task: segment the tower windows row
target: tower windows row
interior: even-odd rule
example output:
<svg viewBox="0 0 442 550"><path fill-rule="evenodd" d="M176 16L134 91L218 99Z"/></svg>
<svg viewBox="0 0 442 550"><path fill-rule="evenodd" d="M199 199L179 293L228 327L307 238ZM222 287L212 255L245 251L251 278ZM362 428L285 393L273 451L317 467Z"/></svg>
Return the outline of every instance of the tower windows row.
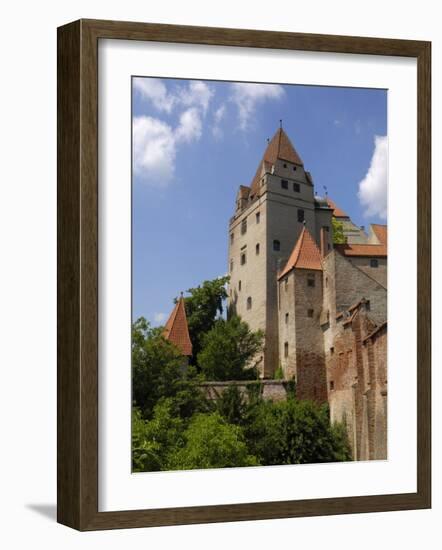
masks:
<svg viewBox="0 0 442 550"><path fill-rule="evenodd" d="M280 182L281 184L281 188L287 190L288 190L289 186L289 184L288 180L283 179L282 178ZM293 191L299 193L300 191L300 184L297 182L293 182L292 187L293 185Z"/></svg>

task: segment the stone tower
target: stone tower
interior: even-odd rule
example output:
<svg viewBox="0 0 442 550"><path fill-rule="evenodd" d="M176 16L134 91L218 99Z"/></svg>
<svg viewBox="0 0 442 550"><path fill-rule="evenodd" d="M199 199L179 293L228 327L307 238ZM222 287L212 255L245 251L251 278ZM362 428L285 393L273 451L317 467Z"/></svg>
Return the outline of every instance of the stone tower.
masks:
<svg viewBox="0 0 442 550"><path fill-rule="evenodd" d="M321 250L331 248L331 222L332 210L325 201L315 200L312 177L305 169L303 162L281 126L269 142L250 186L240 186L237 196L235 212L229 223L229 267L230 283L228 304L230 313L237 313L247 322L252 330L262 329L265 334L264 351L257 359L261 377L271 378L279 364L278 286L278 275L285 265L302 230L306 228Z"/></svg>
<svg viewBox="0 0 442 550"><path fill-rule="evenodd" d="M278 278L278 296L280 355L280 363L284 374L284 378L297 380L296 392L298 399L307 399L325 402L327 398L326 374L323 335L320 322L323 302L323 272L321 253L310 232L304 227L288 261Z"/></svg>

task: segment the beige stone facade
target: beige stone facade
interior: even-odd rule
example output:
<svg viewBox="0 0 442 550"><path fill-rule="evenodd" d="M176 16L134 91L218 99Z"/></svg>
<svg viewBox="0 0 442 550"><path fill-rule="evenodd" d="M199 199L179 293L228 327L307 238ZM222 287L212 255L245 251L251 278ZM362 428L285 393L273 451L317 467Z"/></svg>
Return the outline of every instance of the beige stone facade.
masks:
<svg viewBox="0 0 442 550"><path fill-rule="evenodd" d="M234 214L229 223L229 270L230 280L228 308L230 314L238 314L253 330L262 329L265 335L265 346L256 360L262 379L272 379L277 369L282 370L285 380L295 380L297 397L329 403L331 420L345 423L354 458L360 460L387 458L387 368L386 364L387 312L387 226L373 225L368 231L355 225L347 215L329 199L315 196L312 178L284 131L280 128L269 144L250 186L240 186ZM347 244L333 245L332 215L346 224Z"/></svg>

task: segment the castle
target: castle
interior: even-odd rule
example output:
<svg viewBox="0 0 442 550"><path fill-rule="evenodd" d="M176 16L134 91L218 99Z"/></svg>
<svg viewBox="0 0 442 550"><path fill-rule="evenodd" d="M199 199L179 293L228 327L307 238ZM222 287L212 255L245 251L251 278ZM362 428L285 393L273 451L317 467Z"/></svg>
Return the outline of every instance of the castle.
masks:
<svg viewBox="0 0 442 550"><path fill-rule="evenodd" d="M354 223L330 198L315 196L312 177L281 126L269 142L250 186L239 186L234 214L229 223L229 287L228 310L230 314L238 314L254 330L262 329L265 336L263 352L255 359L262 379L272 379L278 369L285 379L295 379L298 398L330 403L331 420L345 422L354 460L383 459L387 458L387 371L386 364L387 344L387 225L371 225L368 234ZM333 244L333 217L342 224L346 244Z"/></svg>

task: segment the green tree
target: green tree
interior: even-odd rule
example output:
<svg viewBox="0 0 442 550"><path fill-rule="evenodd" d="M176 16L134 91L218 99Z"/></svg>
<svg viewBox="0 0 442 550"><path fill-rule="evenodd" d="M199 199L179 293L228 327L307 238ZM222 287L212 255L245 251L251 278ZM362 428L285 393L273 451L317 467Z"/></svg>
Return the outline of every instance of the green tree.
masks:
<svg viewBox="0 0 442 550"><path fill-rule="evenodd" d="M215 323L217 316L223 314L223 302L227 297L226 285L230 278L226 276L204 282L196 288L190 288L187 292L191 295L184 298L190 337L192 342L193 352L193 363L201 349L201 341L205 334L211 330Z"/></svg>
<svg viewBox="0 0 442 550"><path fill-rule="evenodd" d="M195 469L251 466L259 464L257 459L249 453L241 428L226 422L217 412L210 414L198 414L193 417L188 428L184 433L185 445L176 451L170 459L169 465L170 469Z"/></svg>
<svg viewBox="0 0 442 550"><path fill-rule="evenodd" d="M228 320L218 319L211 330L205 335L202 341L202 349L198 356L198 364L206 379L215 380L234 380L257 379L257 370L249 365L253 358L262 348L263 335L262 331L251 332L248 325L236 315Z"/></svg>
<svg viewBox="0 0 442 550"><path fill-rule="evenodd" d="M344 229L343 222L338 221L335 217L332 217L333 244L345 244L346 242L346 238L344 234Z"/></svg>
<svg viewBox="0 0 442 550"><path fill-rule="evenodd" d="M237 386L228 386L220 395L216 402L216 408L220 415L230 424L238 424L242 423L245 410L247 406L244 398L241 392Z"/></svg>
<svg viewBox="0 0 442 550"><path fill-rule="evenodd" d="M191 416L195 411L207 410L207 402L197 384L200 380L194 369L184 367L182 354L173 344L163 338L161 328L151 328L149 324L143 317L134 322L132 333L132 366L133 400L145 419L151 419L154 407L160 398L174 398L175 413L185 417Z"/></svg>
<svg viewBox="0 0 442 550"><path fill-rule="evenodd" d="M319 405L311 401L301 401L291 398L286 401L275 403L258 400L251 403L244 416L244 431L250 452L256 456L264 465L330 462L350 460L351 456L345 430L341 425L330 425L328 405Z"/></svg>

